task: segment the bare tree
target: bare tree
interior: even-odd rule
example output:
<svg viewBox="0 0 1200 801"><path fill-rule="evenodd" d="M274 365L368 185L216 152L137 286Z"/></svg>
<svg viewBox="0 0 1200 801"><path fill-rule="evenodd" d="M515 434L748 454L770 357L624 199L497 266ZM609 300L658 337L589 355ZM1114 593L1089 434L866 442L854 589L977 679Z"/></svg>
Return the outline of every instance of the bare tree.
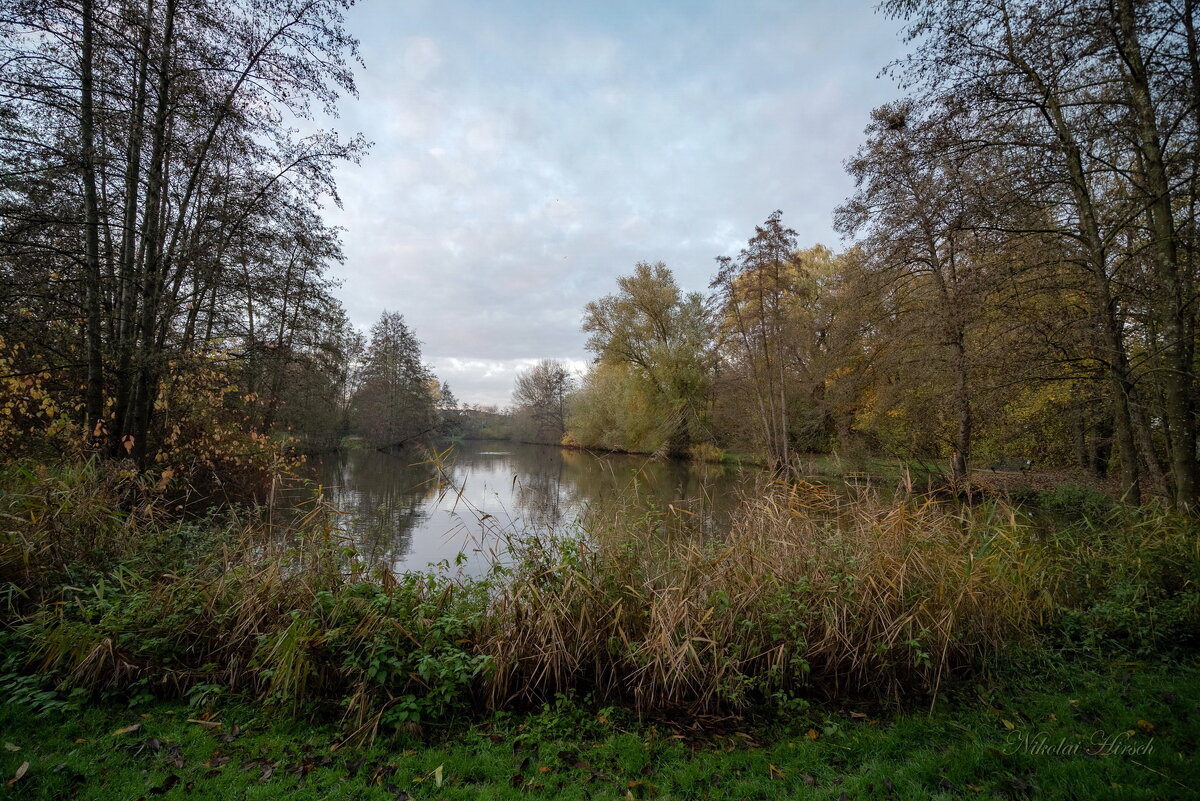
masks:
<svg viewBox="0 0 1200 801"><path fill-rule="evenodd" d="M557 442L561 441L566 431L567 405L569 395L574 391L576 382L565 363L551 359L543 359L531 368L518 372L511 398L518 418L527 418L532 424L531 436L535 440Z"/></svg>

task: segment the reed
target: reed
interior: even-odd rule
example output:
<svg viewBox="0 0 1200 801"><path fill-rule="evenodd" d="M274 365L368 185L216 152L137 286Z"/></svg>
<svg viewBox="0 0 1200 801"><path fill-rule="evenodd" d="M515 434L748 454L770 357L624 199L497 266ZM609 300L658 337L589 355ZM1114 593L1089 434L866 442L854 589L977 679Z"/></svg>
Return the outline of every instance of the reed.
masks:
<svg viewBox="0 0 1200 801"><path fill-rule="evenodd" d="M435 573L399 573L365 560L338 528L338 515L316 498L281 526L279 516L255 508L227 509L190 522L166 515L138 477L75 464L54 470L12 469L0 476L5 531L0 541L1 638L7 655L64 688L205 698L236 691L293 713L340 718L354 738L369 739L383 729L551 701L560 693L591 694L597 702L626 704L641 713L740 714L761 710L796 711L812 696L889 698L936 695L949 677L1002 664L1005 650L1022 646L1146 653L1193 640L1200 629L1200 548L1196 521L1161 509L1113 509L1103 520L1048 527L1004 502L967 506L926 497L879 498L866 491L847 497L804 482L767 484L745 497L727 530L715 531L685 509L648 512L636 498L592 512L583 529L564 532L498 532L494 518L479 522L505 538L492 574L476 580Z"/></svg>
<svg viewBox="0 0 1200 801"><path fill-rule="evenodd" d="M592 536L558 543L558 555L551 569L520 569L489 610L482 648L495 661L489 696L493 706L536 701L582 686L647 712L676 708L705 714L788 700L801 692L883 696L936 690L950 670L983 663L1006 646L1029 637L1050 608L1041 556L1017 516L967 510L926 498L885 503L866 495L847 502L809 484L775 485L744 503L726 535L717 539L682 535L662 525L621 516L596 526ZM529 544L540 557L547 543ZM545 563L522 557L518 565Z"/></svg>

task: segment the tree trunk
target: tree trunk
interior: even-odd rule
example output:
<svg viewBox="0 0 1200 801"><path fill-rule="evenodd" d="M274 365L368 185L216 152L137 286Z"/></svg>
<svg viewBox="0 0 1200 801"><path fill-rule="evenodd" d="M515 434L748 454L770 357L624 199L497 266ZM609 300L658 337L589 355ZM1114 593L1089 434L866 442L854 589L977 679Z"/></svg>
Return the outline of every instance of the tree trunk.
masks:
<svg viewBox="0 0 1200 801"><path fill-rule="evenodd" d="M136 345L137 287L138 250L137 221L140 190L142 145L143 141L154 0L147 0L136 57L137 63L133 91L133 106L127 140L121 249L119 253L115 308L116 335L114 339L117 385L112 448L115 454L122 448L118 437L126 432L125 421L130 405L132 389L132 361Z"/></svg>
<svg viewBox="0 0 1200 801"><path fill-rule="evenodd" d="M1155 306L1164 338L1165 366L1161 379L1165 401L1165 418L1175 506L1184 510L1195 508L1197 487L1196 426L1191 410L1194 383L1192 357L1193 345L1189 335L1189 299L1185 294L1180 269L1172 197L1147 70L1142 55L1132 0L1119 0L1115 5L1118 24L1113 33L1125 67L1129 102L1134 115L1132 134L1144 167L1146 209L1153 243L1154 271L1157 282Z"/></svg>
<svg viewBox="0 0 1200 801"><path fill-rule="evenodd" d="M168 123L172 41L174 28L176 0L167 0L165 9L162 48L158 65L157 104L152 134L151 161L147 185L143 230L143 282L140 320L137 327L138 344L131 395L122 433L122 447L141 463L147 455L147 441L158 383L158 373L162 368L157 335L160 300L163 280L161 259L165 237L162 208L166 189L166 138Z"/></svg>
<svg viewBox="0 0 1200 801"><path fill-rule="evenodd" d="M101 297L102 291L99 255L99 212L97 194L93 98L93 62L94 10L92 0L82 0L81 82L80 125L84 195L85 236L85 292L84 307L87 375L86 384L86 426L89 437L100 436L99 426L103 415L104 398L101 323Z"/></svg>

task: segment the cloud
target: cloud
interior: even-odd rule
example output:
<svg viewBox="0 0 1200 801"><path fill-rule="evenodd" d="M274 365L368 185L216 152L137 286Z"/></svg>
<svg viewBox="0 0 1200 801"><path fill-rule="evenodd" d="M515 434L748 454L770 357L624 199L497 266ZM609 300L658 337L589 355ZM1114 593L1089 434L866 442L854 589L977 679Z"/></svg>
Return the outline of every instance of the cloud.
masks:
<svg viewBox="0 0 1200 801"><path fill-rule="evenodd" d="M360 101L343 103L340 128L363 131L377 145L361 166L346 166L338 176L345 209L329 211L330 221L346 228L341 296L353 320L366 328L384 308L401 311L425 343L425 355L463 400L505 404L517 369L545 356L585 361L580 323L584 303L614 290L616 276L630 272L637 261L665 261L688 291L706 288L716 255L733 254L776 207L807 243L837 244L829 217L851 188L840 163L854 152L871 108L895 96L896 88L874 77L901 50L895 25L863 7L790 2L670 3L448 2L352 6L348 26L362 40L367 69L360 77Z"/></svg>
<svg viewBox="0 0 1200 801"><path fill-rule="evenodd" d="M519 372L530 369L539 360L532 358L508 359L482 359L447 357L432 360L432 365L440 379L449 383L456 396L465 401L486 405L493 404L502 408L510 404L511 389ZM559 357L573 373L581 376L587 367L587 361L577 358ZM556 358L551 355L542 358Z"/></svg>

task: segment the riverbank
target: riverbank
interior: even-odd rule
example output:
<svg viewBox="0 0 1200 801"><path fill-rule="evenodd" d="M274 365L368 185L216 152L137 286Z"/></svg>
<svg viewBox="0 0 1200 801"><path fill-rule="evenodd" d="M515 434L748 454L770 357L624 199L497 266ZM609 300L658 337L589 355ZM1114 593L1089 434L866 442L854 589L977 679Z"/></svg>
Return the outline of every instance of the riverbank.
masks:
<svg viewBox="0 0 1200 801"><path fill-rule="evenodd" d="M15 691L6 679L6 703L0 706L0 779L0 796L45 801L61 799L191 798L388 799L560 798L565 799L770 799L789 797L820 799L1083 798L1142 799L1187 798L1200 792L1200 764L1193 758L1200 738L1200 667L1194 662L1155 663L1121 661L1046 665L1039 673L964 686L932 710L816 705L782 721L754 726L713 723L684 727L638 721L621 712L562 701L531 715L491 717L469 726L388 735L369 747L341 744L344 733L336 726L307 724L262 706L220 702L91 704Z"/></svg>
<svg viewBox="0 0 1200 801"><path fill-rule="evenodd" d="M1126 692L1105 682L1144 671L1148 682L1190 700L1172 682L1193 680L1200 610L1197 521L1153 507L1067 504L1056 522L995 501L968 506L917 496L880 499L871 493L834 494L817 485L773 483L748 492L726 531L697 530L692 516L628 503L592 510L582 530L506 534L509 560L481 577L464 578L450 572L402 573L368 559L341 533L334 512L311 502L293 513L226 507L203 518L180 519L161 503L167 482L94 463L11 467L0 478L7 530L0 543L5 697L32 709L73 716L106 702L89 740L110 725L118 705L176 719L182 703L239 721L289 718L353 747L504 725L543 726L528 714L563 696L584 699L570 732L587 720L672 721L699 733L736 727L767 743L779 721L802 721L804 738L820 743L847 709L877 720L901 720L893 710L955 709L984 692L989 709L1019 709L1018 694L1055 685L1038 704L1071 701L1077 671L1095 692ZM857 775L873 767L841 761L824 767ZM1136 721L1163 712L1148 701ZM9 711L14 730L35 725ZM1015 731L1019 720L1005 715L1003 730ZM493 731L504 744L521 732ZM559 738L602 743L578 732ZM1043 718L1020 712L1030 726Z"/></svg>

